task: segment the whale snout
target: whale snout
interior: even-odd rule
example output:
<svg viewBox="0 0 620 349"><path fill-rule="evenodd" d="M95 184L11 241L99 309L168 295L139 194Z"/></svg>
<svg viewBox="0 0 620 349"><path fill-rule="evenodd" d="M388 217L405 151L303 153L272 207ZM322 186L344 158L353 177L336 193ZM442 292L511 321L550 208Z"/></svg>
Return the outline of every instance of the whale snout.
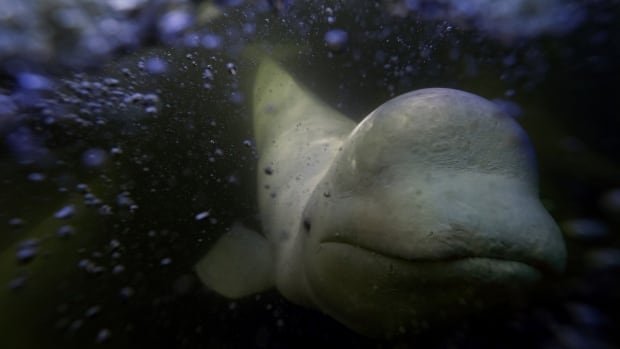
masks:
<svg viewBox="0 0 620 349"><path fill-rule="evenodd" d="M317 225L316 238L319 243L335 242L347 244L390 257L410 261L435 261L480 258L523 263L545 274L560 273L564 268L566 253L563 239L557 226L533 192L517 180L496 175L464 173L441 176L435 174L432 185L424 184L424 180L411 180L391 187L369 188L358 195L324 198L321 220L330 224Z"/></svg>
<svg viewBox="0 0 620 349"><path fill-rule="evenodd" d="M388 186L368 186L357 192L339 192L332 187L329 197L316 197L306 213L306 222L311 228L306 242L307 278L319 303L336 318L363 332L367 330L357 322L358 318L378 318L380 323L371 325L369 331L379 329L381 336L401 326L416 329L416 318L433 319L439 308L446 317L457 317L484 303L490 305L510 299L512 293L528 289L547 274L559 273L564 269L566 254L563 238L556 224L541 204L535 191L518 179L483 173L454 173L443 175L434 174L430 185L427 176L410 176L407 180ZM350 304L330 304L336 297L350 299Z"/></svg>

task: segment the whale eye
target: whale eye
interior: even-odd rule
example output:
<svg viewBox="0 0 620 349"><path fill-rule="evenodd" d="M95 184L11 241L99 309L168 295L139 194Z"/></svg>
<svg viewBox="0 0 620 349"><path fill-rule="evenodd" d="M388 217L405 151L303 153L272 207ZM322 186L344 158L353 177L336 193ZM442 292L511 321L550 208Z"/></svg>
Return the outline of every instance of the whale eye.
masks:
<svg viewBox="0 0 620 349"><path fill-rule="evenodd" d="M309 218L304 218L303 221L303 226L306 233L309 233L311 229L311 223Z"/></svg>

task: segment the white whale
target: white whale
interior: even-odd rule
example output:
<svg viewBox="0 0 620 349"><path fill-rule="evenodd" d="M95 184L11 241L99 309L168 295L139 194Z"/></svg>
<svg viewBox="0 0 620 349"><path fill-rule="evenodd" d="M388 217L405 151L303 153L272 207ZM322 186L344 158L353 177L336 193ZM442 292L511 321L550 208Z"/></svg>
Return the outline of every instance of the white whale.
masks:
<svg viewBox="0 0 620 349"><path fill-rule="evenodd" d="M537 177L532 147L523 130L491 102L470 93L451 89L435 88L414 91L385 102L357 125L313 96L273 61L266 59L259 66L254 86L253 107L255 134L259 154L258 195L262 235L238 225L225 234L196 265L197 274L209 288L229 298L239 298L275 287L292 302L321 310L362 335L385 337L416 332L434 323L461 316L505 298L548 274L563 271L566 257L565 246L559 229L538 199Z"/></svg>

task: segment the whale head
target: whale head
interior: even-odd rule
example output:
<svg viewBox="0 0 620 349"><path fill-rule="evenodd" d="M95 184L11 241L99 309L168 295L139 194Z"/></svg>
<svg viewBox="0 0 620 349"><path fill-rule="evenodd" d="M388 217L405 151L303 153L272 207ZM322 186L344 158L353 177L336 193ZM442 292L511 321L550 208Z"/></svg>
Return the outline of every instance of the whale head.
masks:
<svg viewBox="0 0 620 349"><path fill-rule="evenodd" d="M311 297L320 309L359 332L374 336L391 336L403 331L415 331L437 321L443 321L491 304L529 286L546 274L559 272L564 268L566 253L560 231L539 200L534 152L528 138L518 124L489 101L466 92L438 88L414 91L386 102L364 119L347 138L312 194L304 210L301 226L304 273Z"/></svg>

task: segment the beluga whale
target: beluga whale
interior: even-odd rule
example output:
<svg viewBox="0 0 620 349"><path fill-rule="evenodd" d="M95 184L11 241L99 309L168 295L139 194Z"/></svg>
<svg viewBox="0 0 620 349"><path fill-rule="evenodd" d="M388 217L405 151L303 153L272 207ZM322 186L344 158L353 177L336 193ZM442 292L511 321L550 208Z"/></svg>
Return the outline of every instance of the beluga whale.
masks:
<svg viewBox="0 0 620 349"><path fill-rule="evenodd" d="M445 88L427 88L403 94L380 105L358 124L317 98L275 61L264 57L258 66L253 85L252 106L255 142L259 156L257 180L258 205L261 231L257 233L237 223L217 241L195 266L198 277L210 289L230 299L246 297L275 287L285 298L300 305L317 309L362 335L387 338L421 331L436 323L457 319L502 301L531 286L548 275L560 273L565 266L566 250L559 228L539 200L537 172L533 148L523 129L491 101L467 92Z"/></svg>

